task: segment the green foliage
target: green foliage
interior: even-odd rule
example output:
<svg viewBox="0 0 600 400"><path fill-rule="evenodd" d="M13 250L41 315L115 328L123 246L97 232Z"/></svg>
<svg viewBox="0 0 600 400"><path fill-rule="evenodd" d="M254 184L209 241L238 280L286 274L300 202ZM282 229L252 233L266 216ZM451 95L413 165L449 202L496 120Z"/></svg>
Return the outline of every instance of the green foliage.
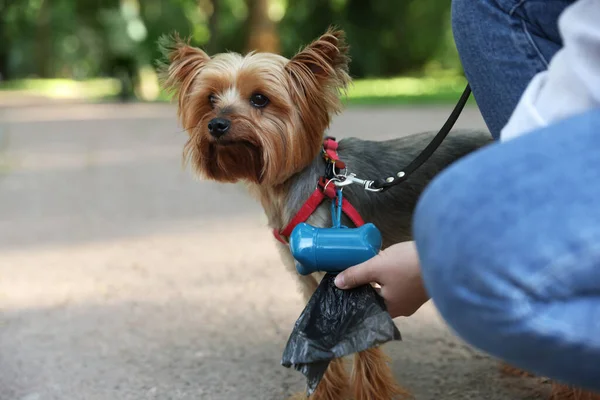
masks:
<svg viewBox="0 0 600 400"><path fill-rule="evenodd" d="M432 77L404 77L394 78L360 79L353 82L344 101L347 106L366 106L430 104L454 104L463 91L466 84L465 78L447 75ZM37 80L16 80L0 83L0 97L4 94L9 96L13 93L32 93L52 98L63 98L100 100L113 97L119 93L118 81L106 78L78 81L59 79ZM166 102L172 100L168 93L162 92L156 100ZM471 97L468 104L475 104L473 97Z"/></svg>
<svg viewBox="0 0 600 400"><path fill-rule="evenodd" d="M392 76L421 69L437 53L444 44L448 29L447 21L450 2L443 0L368 1L360 0L297 0L290 3L285 16L280 25L283 52L288 55L293 54L299 46L313 40L326 30L328 26L335 25L346 31L350 48L350 53L353 60L351 70L355 77Z"/></svg>
<svg viewBox="0 0 600 400"><path fill-rule="evenodd" d="M192 44L206 48L210 53L226 51L245 51L249 30L248 19L250 0L0 0L0 79L8 77L15 78L45 77L85 79L104 76L115 76L115 68L138 68L144 65L152 65L160 56L156 41L161 35L176 32L191 39ZM460 69L449 27L449 0L380 0L371 2L362 0L271 0L270 18L278 22L281 52L289 58L302 47L319 36L332 24L346 30L352 59L351 71L356 78L392 76L419 73L425 69Z"/></svg>

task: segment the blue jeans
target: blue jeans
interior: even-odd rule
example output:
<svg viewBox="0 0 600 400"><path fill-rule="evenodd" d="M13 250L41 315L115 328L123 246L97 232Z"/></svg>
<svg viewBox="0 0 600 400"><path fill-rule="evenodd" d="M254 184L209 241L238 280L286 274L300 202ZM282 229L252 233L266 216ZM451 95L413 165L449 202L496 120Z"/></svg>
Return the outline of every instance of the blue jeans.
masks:
<svg viewBox="0 0 600 400"><path fill-rule="evenodd" d="M600 110L594 110L501 144L497 142L458 161L437 177L425 190L417 206L413 228L426 289L442 316L456 333L472 345L525 370L566 382L600 391Z"/></svg>
<svg viewBox="0 0 600 400"><path fill-rule="evenodd" d="M567 119L504 143L494 143L456 162L432 181L419 200L414 218L414 235L421 262L425 286L442 316L456 333L470 344L517 367L566 383L600 391L600 109ZM550 38L556 33L555 13L568 2L552 1L455 0L453 17L458 46L471 84L485 118L495 136L509 116L528 80L552 55L560 43ZM527 13L527 6L537 10L538 14Z"/></svg>
<svg viewBox="0 0 600 400"><path fill-rule="evenodd" d="M464 71L482 115L493 137L497 140L501 130L507 122L525 88L535 74L546 69L551 59L562 45L557 24L558 17L566 7L575 0L452 0L452 24L454 37Z"/></svg>

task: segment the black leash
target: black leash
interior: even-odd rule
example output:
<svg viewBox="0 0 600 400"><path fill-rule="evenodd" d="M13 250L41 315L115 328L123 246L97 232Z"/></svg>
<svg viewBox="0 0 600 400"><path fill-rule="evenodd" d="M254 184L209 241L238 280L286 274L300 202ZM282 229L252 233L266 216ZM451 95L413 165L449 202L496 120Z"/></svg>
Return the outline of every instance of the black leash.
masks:
<svg viewBox="0 0 600 400"><path fill-rule="evenodd" d="M471 93L471 89L468 83L465 89L455 107L445 123L433 139L417 157L407 166L399 172L392 176L372 182L367 189L371 191L382 192L405 181L426 161L427 161L440 145L451 130L461 113Z"/></svg>

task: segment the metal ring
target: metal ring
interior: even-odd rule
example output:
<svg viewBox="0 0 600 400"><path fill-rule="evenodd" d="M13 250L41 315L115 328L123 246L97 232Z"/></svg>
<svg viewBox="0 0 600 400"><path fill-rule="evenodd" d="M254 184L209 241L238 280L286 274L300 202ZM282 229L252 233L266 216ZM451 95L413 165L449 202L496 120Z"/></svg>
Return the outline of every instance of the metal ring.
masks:
<svg viewBox="0 0 600 400"><path fill-rule="evenodd" d="M346 167L340 170L341 172L342 170L344 171L344 175L343 175L339 172L336 172L336 163L337 162L333 161L332 172L334 176L344 176L345 177L347 173L347 169Z"/></svg>
<svg viewBox="0 0 600 400"><path fill-rule="evenodd" d="M333 182L341 182L338 178L334 177L334 178L329 179L327 183L325 185L323 189L323 191L325 191L330 183Z"/></svg>

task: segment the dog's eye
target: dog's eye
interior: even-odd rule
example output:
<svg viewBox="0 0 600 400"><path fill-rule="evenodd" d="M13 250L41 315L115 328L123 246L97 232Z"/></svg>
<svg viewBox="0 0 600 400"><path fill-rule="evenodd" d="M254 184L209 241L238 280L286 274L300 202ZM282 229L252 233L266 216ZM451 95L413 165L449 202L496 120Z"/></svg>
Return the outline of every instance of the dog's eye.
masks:
<svg viewBox="0 0 600 400"><path fill-rule="evenodd" d="M258 94L254 94L250 97L250 101L251 105L257 108L262 108L266 106L269 102L269 99L265 96L261 94L257 93Z"/></svg>
<svg viewBox="0 0 600 400"><path fill-rule="evenodd" d="M212 94L211 93L208 97L209 103L211 104L211 108L212 106L213 108L216 101L216 96Z"/></svg>

